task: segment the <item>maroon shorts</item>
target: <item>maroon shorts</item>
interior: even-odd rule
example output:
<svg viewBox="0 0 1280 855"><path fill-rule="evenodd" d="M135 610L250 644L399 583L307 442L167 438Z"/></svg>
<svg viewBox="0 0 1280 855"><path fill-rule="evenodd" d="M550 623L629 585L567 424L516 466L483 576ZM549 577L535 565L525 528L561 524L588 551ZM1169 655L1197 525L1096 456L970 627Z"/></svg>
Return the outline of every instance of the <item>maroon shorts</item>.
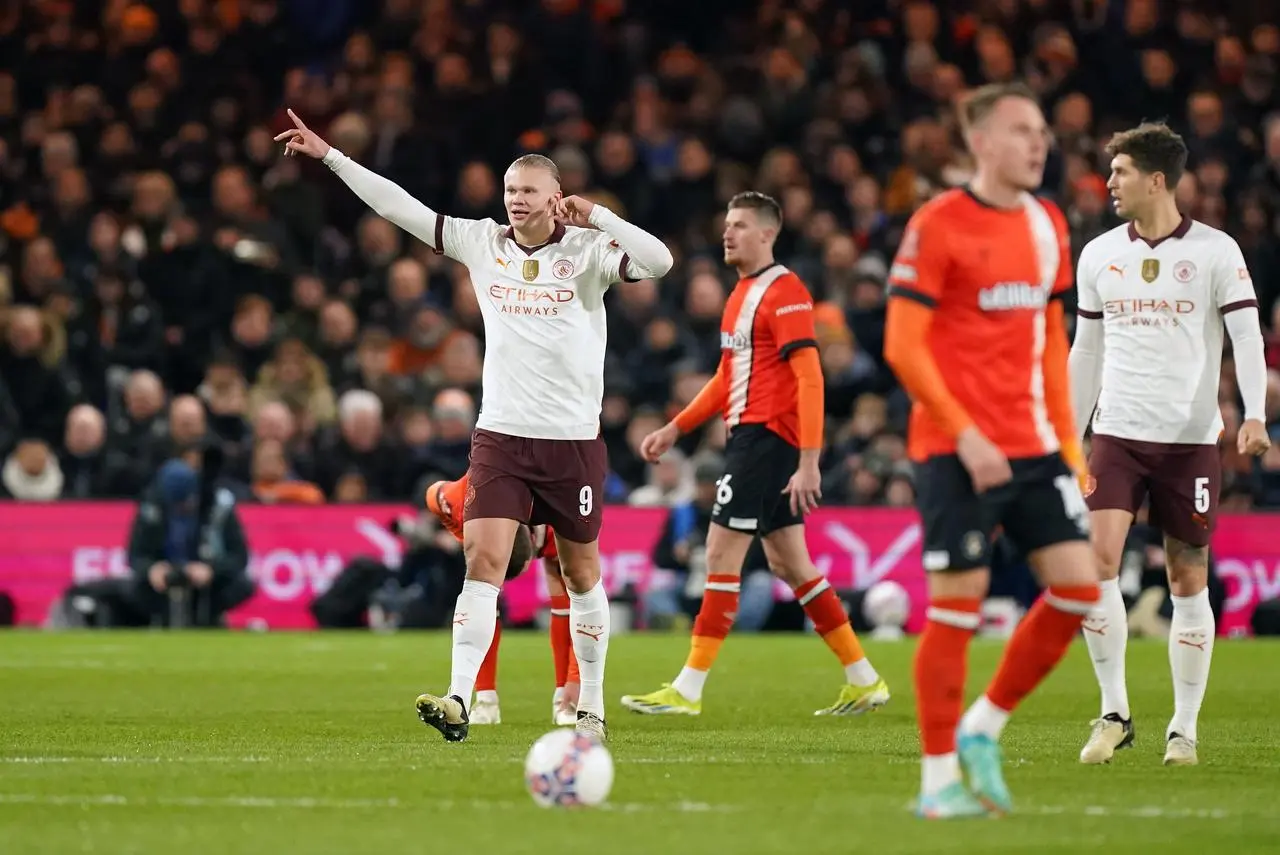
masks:
<svg viewBox="0 0 1280 855"><path fill-rule="evenodd" d="M602 522L602 496L608 471L607 449L602 439L582 440L533 439L477 429L472 438L468 488L464 503L464 520L494 518L514 519L532 525L547 524L561 537L577 543L589 543L598 540Z"/></svg>
<svg viewBox="0 0 1280 855"><path fill-rule="evenodd" d="M1149 522L1169 536L1193 546L1207 546L1215 528L1222 474L1220 453L1217 445L1153 443L1094 434L1089 461L1090 485L1086 498L1090 510L1121 509L1136 514L1149 498Z"/></svg>

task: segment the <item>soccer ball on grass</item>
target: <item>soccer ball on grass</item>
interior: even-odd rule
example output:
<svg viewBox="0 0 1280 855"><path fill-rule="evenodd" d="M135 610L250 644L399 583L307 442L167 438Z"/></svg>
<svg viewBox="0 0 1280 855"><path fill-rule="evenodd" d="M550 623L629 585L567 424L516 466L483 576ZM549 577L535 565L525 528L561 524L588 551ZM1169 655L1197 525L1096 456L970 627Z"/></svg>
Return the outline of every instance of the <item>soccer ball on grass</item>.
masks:
<svg viewBox="0 0 1280 855"><path fill-rule="evenodd" d="M525 781L527 790L535 802L542 807L593 807L602 804L609 795L614 777L614 763L610 753L603 743L589 735L580 734L571 728L561 728L547 733L534 743L527 756L525 766Z"/></svg>

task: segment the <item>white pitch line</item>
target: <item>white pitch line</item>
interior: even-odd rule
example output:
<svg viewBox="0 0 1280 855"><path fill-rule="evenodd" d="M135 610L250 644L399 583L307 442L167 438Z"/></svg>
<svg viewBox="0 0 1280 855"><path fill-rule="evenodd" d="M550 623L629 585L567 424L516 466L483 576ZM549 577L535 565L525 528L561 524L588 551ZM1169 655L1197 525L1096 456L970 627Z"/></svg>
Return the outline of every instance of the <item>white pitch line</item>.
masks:
<svg viewBox="0 0 1280 855"><path fill-rule="evenodd" d="M215 764L224 765L272 763L279 764L346 763L395 764L406 762L402 758L388 757L357 758L350 761L340 760L330 757L302 756L247 756L243 757L214 756L135 757L129 756L14 756L0 758L0 765L118 764L123 765L190 764ZM757 765L760 759L743 757L704 757L685 755L666 757L630 757L620 753L615 758L621 765ZM786 758L772 758L769 765L829 765L846 762L840 758L795 756ZM503 764L524 763L524 756L467 756L466 762L476 764Z"/></svg>
<svg viewBox="0 0 1280 855"><path fill-rule="evenodd" d="M1220 809L1198 808L1177 808L1152 805L1132 807L1091 805L1081 806L1060 806L1040 805L1021 810L1015 809L1015 813L1030 813L1040 815L1058 815L1129 818L1136 819L1206 819L1219 820L1249 815L1249 812Z"/></svg>
<svg viewBox="0 0 1280 855"><path fill-rule="evenodd" d="M530 806L530 802L521 800L431 800L419 805L393 798L383 799L345 799L298 797L138 797L114 794L92 795L64 795L21 793L0 793L0 805L135 807L155 806L201 808L332 809L395 809L409 807L439 810L471 809L490 810L507 810ZM633 813L654 811L688 813L724 813L740 811L740 807L683 800L671 803L609 803L598 808L610 812Z"/></svg>

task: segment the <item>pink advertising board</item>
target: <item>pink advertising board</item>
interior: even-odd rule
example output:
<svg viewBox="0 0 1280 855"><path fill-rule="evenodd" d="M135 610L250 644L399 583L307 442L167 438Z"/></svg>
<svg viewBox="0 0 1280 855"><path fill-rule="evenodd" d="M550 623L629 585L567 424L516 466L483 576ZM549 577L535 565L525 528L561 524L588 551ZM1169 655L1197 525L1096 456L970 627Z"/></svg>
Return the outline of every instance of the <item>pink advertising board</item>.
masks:
<svg viewBox="0 0 1280 855"><path fill-rule="evenodd" d="M257 596L230 615L232 625L295 629L314 627L307 605L327 588L349 559L369 554L393 566L399 564L403 543L386 530L388 520L411 511L400 505L342 505L311 507L248 506L239 509L252 550L251 571L258 584ZM135 506L131 503L61 503L53 505L0 502L0 588L15 599L20 624L37 625L44 621L51 605L72 583L128 574L125 545ZM915 512L895 509L827 508L815 512L808 528L809 545L818 566L837 587L864 588L882 579L898 581L912 598L911 631L923 624L924 582L920 566L920 530ZM1280 595L1280 540L1272 535L1277 518L1262 515L1224 516L1214 542L1219 571L1227 583L1229 598L1220 630L1227 635L1246 631L1255 602ZM608 509L601 543L605 581L611 593L631 584L643 592L655 574L648 555L661 530L664 511L617 507ZM542 573L531 571L506 586L507 611L513 620L529 619L546 601Z"/></svg>

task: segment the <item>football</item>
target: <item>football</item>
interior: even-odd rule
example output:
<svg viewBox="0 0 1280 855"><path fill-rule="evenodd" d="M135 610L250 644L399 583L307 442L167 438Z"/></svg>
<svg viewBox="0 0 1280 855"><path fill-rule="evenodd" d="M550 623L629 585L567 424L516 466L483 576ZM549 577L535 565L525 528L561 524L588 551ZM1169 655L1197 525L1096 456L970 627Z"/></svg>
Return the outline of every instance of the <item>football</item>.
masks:
<svg viewBox="0 0 1280 855"><path fill-rule="evenodd" d="M876 628L901 628L906 622L910 613L910 596L902 585L892 580L884 580L874 584L867 590L862 603L863 612L867 620Z"/></svg>
<svg viewBox="0 0 1280 855"><path fill-rule="evenodd" d="M612 757L606 746L593 736L580 734L571 728L561 728L545 734L534 743L527 756L525 766L525 780L527 789L534 802L543 807L594 807L602 804L609 795L614 777L614 765Z"/></svg>

